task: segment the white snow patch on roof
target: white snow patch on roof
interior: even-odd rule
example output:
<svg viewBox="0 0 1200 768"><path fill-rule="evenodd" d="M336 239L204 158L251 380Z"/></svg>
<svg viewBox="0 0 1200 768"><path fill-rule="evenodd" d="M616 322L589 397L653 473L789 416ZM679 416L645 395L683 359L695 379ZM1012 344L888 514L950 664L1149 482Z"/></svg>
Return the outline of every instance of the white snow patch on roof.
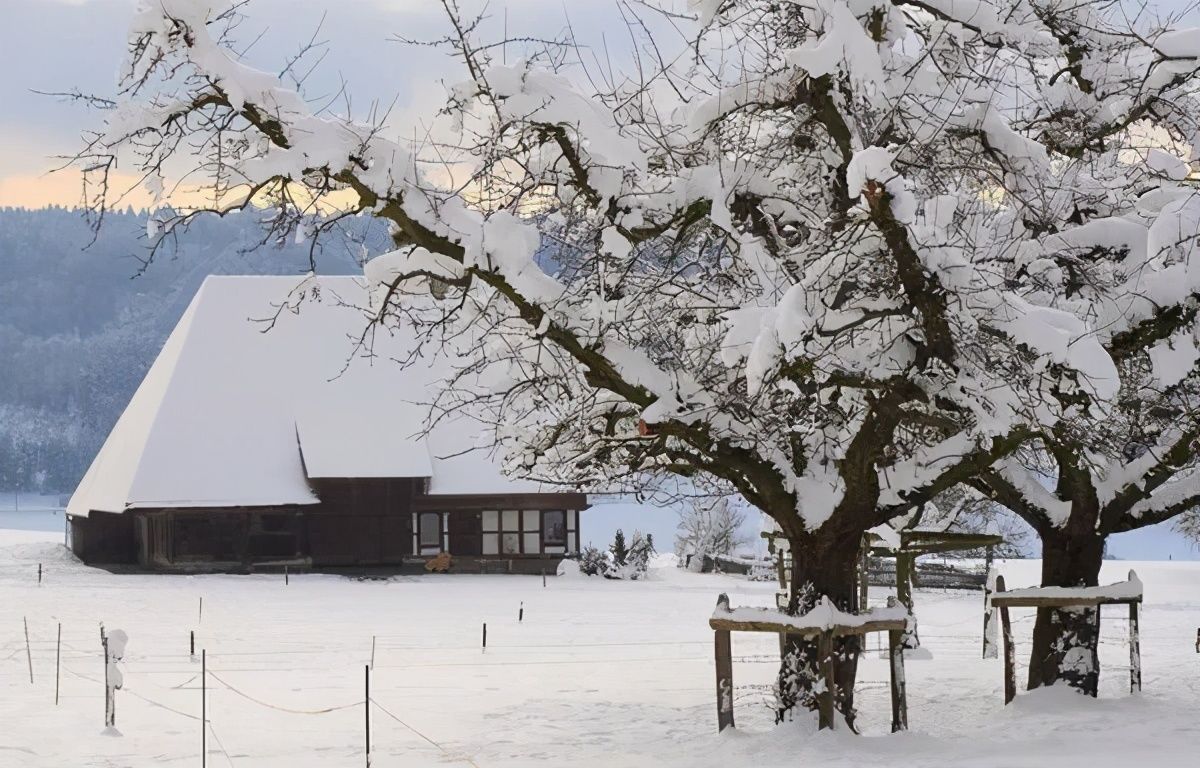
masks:
<svg viewBox="0 0 1200 768"><path fill-rule="evenodd" d="M219 507L318 503L308 478L359 477L427 477L435 493L510 493L538 491L537 484L504 479L491 455L473 449L484 429L466 416L443 419L428 436L422 434L430 401L452 362L444 359L403 366L394 360L406 358L412 340L380 330L366 347L356 344L368 325L368 296L362 281L347 277L210 277L203 284L67 505L71 514L145 507ZM293 295L302 287L309 295L301 302Z"/></svg>

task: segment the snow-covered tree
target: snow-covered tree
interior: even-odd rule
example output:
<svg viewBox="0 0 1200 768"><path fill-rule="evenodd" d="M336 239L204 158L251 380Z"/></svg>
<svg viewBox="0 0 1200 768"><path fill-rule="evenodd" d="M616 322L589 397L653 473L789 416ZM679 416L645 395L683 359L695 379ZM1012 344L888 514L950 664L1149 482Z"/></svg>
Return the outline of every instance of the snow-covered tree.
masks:
<svg viewBox="0 0 1200 768"><path fill-rule="evenodd" d="M804 611L823 594L845 609L853 606L855 561L862 533L978 473L1031 436L1107 407L1119 389L1117 361L1190 323L1199 275L1183 258L1200 204L1186 186L1187 164L1171 151L1146 149L1147 136L1193 142L1198 34L1126 22L1120 5L1049 0L697 0L689 55L661 55L668 45L632 22L640 53L628 76L587 77L566 48L541 42L513 65L498 63L451 4L449 46L463 59L466 81L449 89L445 113L456 139L415 146L392 141L384 126L341 119L304 101L288 64L282 77L246 66L235 43L238 4L222 0L145 0L136 16L120 93L81 158L100 208L112 167L127 152L155 191L177 165L214 187L214 208L225 211L267 200L278 210L267 223L276 236L300 225L303 211L331 207L390 221L397 250L368 264L379 323L412 322L442 343L460 342L492 375L466 368L440 406L487 412L514 473L565 483L644 486L671 475L724 483L774 519L797 554L790 611ZM781 679L784 704L813 701L815 646L792 640ZM838 645L839 709L851 721L857 643ZM157 239L176 232L194 213L164 217L152 232Z"/></svg>
<svg viewBox="0 0 1200 768"><path fill-rule="evenodd" d="M738 547L746 545L750 541L741 530L745 520L745 514L729 496L715 497L702 497L689 500L681 511L675 542L675 550L682 564L690 554L701 560L704 555L732 555Z"/></svg>
<svg viewBox="0 0 1200 768"><path fill-rule="evenodd" d="M1200 506L1190 510L1181 515L1177 520L1175 526L1176 530L1192 542L1194 546L1200 546Z"/></svg>
<svg viewBox="0 0 1200 768"><path fill-rule="evenodd" d="M972 484L1026 520L1042 540L1042 586L1097 586L1109 536L1169 520L1200 505L1200 469L1196 449L1200 434L1200 377L1197 373L1196 327L1193 319L1178 333L1122 364L1122 389L1115 403L1096 418L1077 418L1048 430L1026 447L982 473ZM1097 695L1100 669L1097 608L1078 609L1039 609L1034 629L1028 678L1030 688L1062 681L1092 695Z"/></svg>

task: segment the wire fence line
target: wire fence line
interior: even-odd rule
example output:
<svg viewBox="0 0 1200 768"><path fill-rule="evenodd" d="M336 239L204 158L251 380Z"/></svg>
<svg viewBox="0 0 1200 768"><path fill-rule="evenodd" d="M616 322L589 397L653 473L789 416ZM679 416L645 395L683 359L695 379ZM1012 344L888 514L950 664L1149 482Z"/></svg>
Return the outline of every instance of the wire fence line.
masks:
<svg viewBox="0 0 1200 768"><path fill-rule="evenodd" d="M431 645L413 644L408 635L375 635L376 647L386 656L419 655L423 653L479 653L475 659L443 661L397 661L375 664L374 670L513 667L542 667L568 665L601 666L640 663L713 663L712 653L695 653L701 647L711 646L711 640L630 640L578 643L534 642L497 643L488 647ZM284 647L267 650L247 649L246 645L271 646L276 637L230 638L214 631L196 639L216 644L208 647L210 663L217 660L218 667L206 670L215 683L242 700L284 715L320 716L367 706L452 759L479 768L473 756L441 744L409 723L373 696L334 706L307 708L289 706L256 694L243 683L230 683L231 674L280 674L311 671L330 673L330 664L308 663L308 658L327 658L332 654L367 657L367 641L320 648ZM127 668L126 683L121 693L152 707L192 721L200 720L198 701L195 714L162 699L151 688L173 695L198 689L196 665L181 663L194 660L179 637L180 651L151 651L127 655L122 662ZM0 662L20 661L28 646L40 665L57 651L58 640L38 637L36 629L27 644L23 637L0 641ZM104 680L78 671L77 665L103 661L103 654L96 648L61 642L63 672L102 688ZM749 704L764 721L774 715L774 686L766 682L736 685L734 702ZM960 641L936 650L939 655L973 654L961 641L979 642L979 634L954 631L973 620L938 624L921 636L931 640ZM681 712L697 712L713 707L711 686L661 690L679 693L695 693L701 702L672 707ZM587 658L512 658L511 654L526 652L550 655L559 649L598 651ZM749 652L733 657L738 664L778 666L778 654ZM877 697L887 691L886 680L859 679L855 690ZM215 731L210 714L204 725L231 767L235 763ZM392 693L415 689L436 690L445 686L399 686L387 686ZM1105 636L1100 639L1104 647L1123 645L1123 640ZM773 635L749 646L769 647L775 643ZM296 646L302 641L281 637L279 645ZM179 676L183 681L154 683L163 676ZM161 644L166 633L155 633L152 641ZM1035 615L1013 617L1017 621L1033 621ZM309 686L303 690L309 694L326 688ZM636 653L648 649L659 651L662 655ZM345 686L329 686L328 690L344 690ZM1128 669L1107 664L1107 669ZM283 656L278 665L269 662Z"/></svg>

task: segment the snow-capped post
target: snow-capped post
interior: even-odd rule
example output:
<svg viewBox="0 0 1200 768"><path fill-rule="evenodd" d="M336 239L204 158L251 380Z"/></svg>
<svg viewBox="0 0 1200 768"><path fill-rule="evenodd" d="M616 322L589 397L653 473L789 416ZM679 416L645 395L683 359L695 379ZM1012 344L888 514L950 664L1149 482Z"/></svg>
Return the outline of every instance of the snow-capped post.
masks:
<svg viewBox="0 0 1200 768"><path fill-rule="evenodd" d="M519 623L523 623L523 617L524 611L523 606L523 602L522 600L519 607L518 618Z"/></svg>
<svg viewBox="0 0 1200 768"><path fill-rule="evenodd" d="M714 653L716 676L717 715L719 732L734 725L731 637L730 630L714 630ZM718 596L717 607L718 611L729 611L729 597L723 593Z"/></svg>
<svg viewBox="0 0 1200 768"><path fill-rule="evenodd" d="M1130 693L1140 692L1142 688L1142 679L1140 649L1139 606L1138 602L1130 602L1128 607L1129 613L1128 619L1130 667ZM1131 569L1127 579L1131 582L1139 581L1135 572Z"/></svg>
<svg viewBox="0 0 1200 768"><path fill-rule="evenodd" d="M997 658L998 654L997 641L997 628L995 618L995 610L991 604L991 599L996 587L997 572L991 562L991 547L988 552L984 591L984 607L982 641L982 659Z"/></svg>
<svg viewBox="0 0 1200 768"><path fill-rule="evenodd" d="M907 730L906 679L904 668L904 632L900 630L888 630L889 684L892 706L892 733ZM888 596L888 608L895 608L898 602L894 597Z"/></svg>
<svg viewBox="0 0 1200 768"><path fill-rule="evenodd" d="M896 573L896 597L899 603L905 607L912 618L904 636L904 649L916 649L920 646L913 606L912 590L913 586L913 576L915 569L915 556L911 553L901 550L896 553L895 561Z"/></svg>
<svg viewBox="0 0 1200 768"><path fill-rule="evenodd" d="M115 692L123 687L123 673L120 663L124 655L128 639L127 634L122 630L117 629L106 635L104 645L106 668L105 682L106 686L106 728L115 728Z"/></svg>
<svg viewBox="0 0 1200 768"><path fill-rule="evenodd" d="M34 680L30 642L28 628L27 617L23 617L24 631L28 665L30 683L33 684Z"/></svg>
<svg viewBox="0 0 1200 768"><path fill-rule="evenodd" d="M1017 688L1015 664L1015 649L1008 607L1000 606L999 612L1003 642L1004 676L1004 699L1006 706L1015 698ZM993 598L1005 592L1005 581L1003 575L997 575Z"/></svg>

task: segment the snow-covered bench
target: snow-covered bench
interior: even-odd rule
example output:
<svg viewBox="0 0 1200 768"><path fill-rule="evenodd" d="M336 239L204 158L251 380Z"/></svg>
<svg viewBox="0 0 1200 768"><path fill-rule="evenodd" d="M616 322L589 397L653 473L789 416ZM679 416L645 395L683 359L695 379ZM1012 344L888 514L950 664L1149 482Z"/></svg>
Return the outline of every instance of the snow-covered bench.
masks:
<svg viewBox="0 0 1200 768"><path fill-rule="evenodd" d="M1003 576L996 577L996 591L990 597L990 607L999 610L1003 636L1005 679L1005 705L1016 697L1015 649L1008 609L1025 607L1042 608L1097 608L1097 637L1099 632L1099 607L1103 605L1129 605L1130 692L1141 691L1140 645L1138 623L1138 606L1143 600L1143 585L1134 571L1130 570L1126 581L1103 586L1070 588L1058 587L1034 587L1006 591Z"/></svg>
<svg viewBox="0 0 1200 768"><path fill-rule="evenodd" d="M860 614L847 613L840 610L825 597L808 613L798 617L767 608L730 608L728 595L721 593L709 623L715 634L715 650L718 724L720 730L734 726L731 638L730 633L735 631L760 632L817 638L821 672L825 682L824 690L819 694L819 728L833 728L836 682L832 660L834 639L842 636L884 631L889 633L889 649L893 732L907 729L905 682L903 664L903 635L909 624L909 611L890 597L888 607L871 609Z"/></svg>

